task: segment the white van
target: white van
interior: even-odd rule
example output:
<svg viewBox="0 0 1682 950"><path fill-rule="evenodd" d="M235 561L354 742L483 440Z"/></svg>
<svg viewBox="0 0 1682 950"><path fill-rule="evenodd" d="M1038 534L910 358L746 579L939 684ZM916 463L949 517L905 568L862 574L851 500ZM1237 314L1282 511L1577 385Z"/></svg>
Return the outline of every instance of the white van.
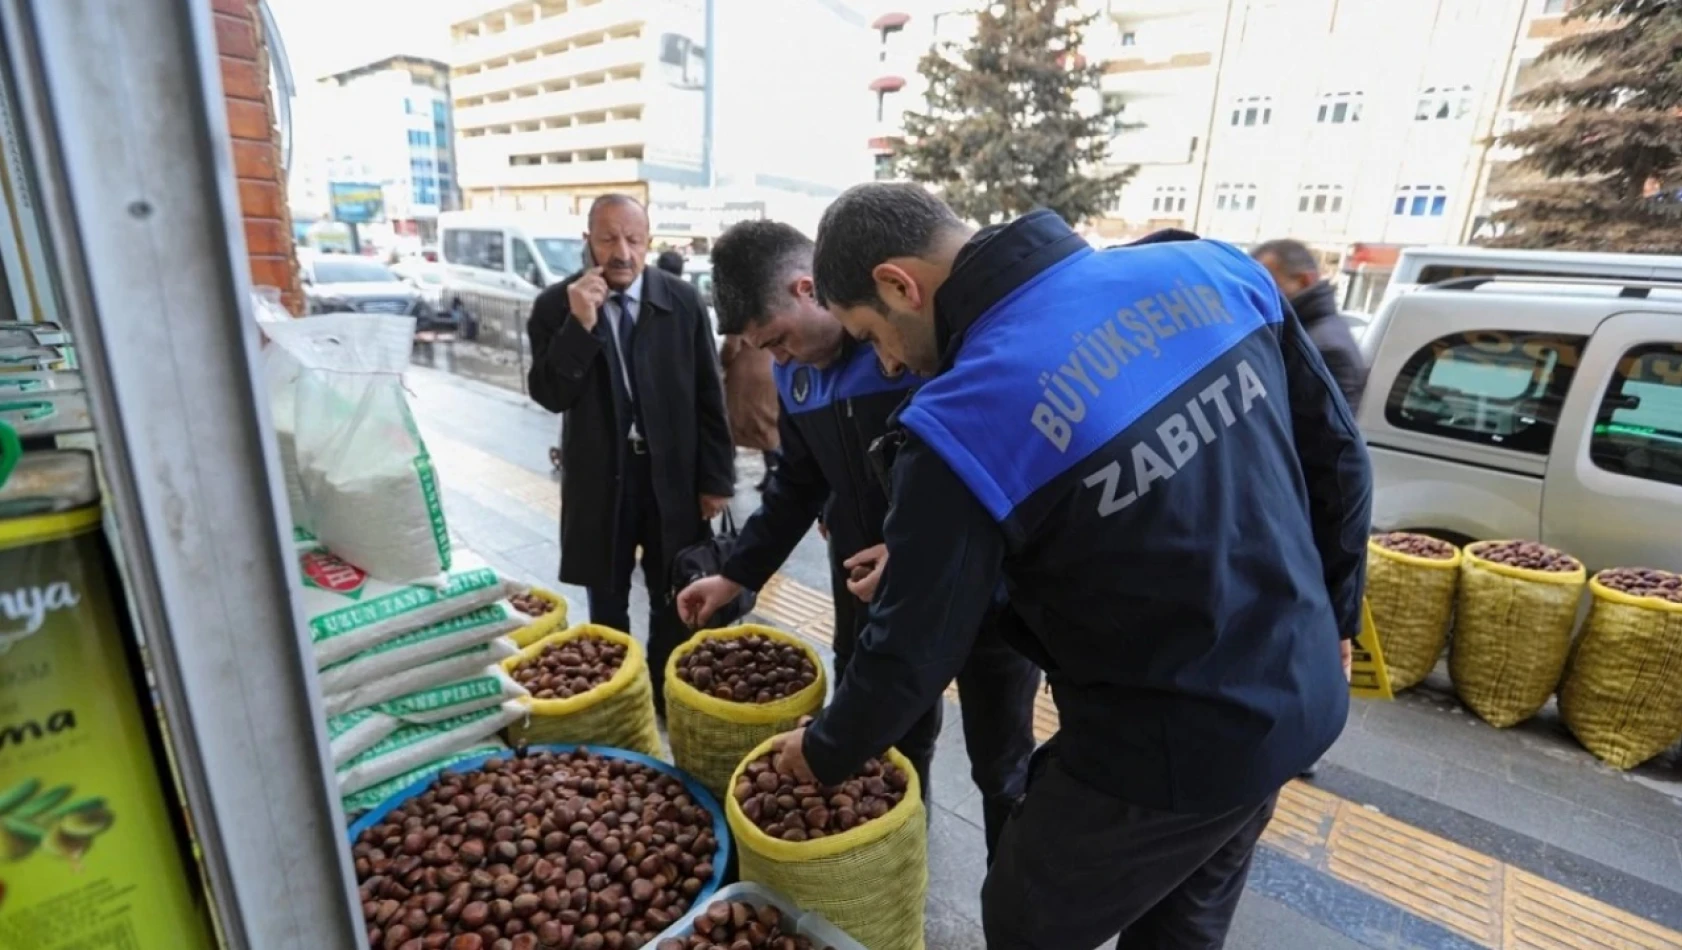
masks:
<svg viewBox="0 0 1682 950"><path fill-rule="evenodd" d="M1503 538L1537 539L1581 558L1591 570L1624 565L1682 571L1682 284L1584 278L1471 276L1421 288L1396 300L1378 316L1366 337L1374 355L1358 419L1375 467L1374 526L1381 530L1417 530L1459 542Z"/></svg>
<svg viewBox="0 0 1682 950"><path fill-rule="evenodd" d="M1682 256L1644 254L1508 249L1459 246L1424 246L1404 248L1400 254L1377 312L1381 313L1396 298L1421 287L1458 279L1510 275L1620 279L1643 281L1682 281Z"/></svg>
<svg viewBox="0 0 1682 950"><path fill-rule="evenodd" d="M580 216L540 213L460 211L439 214L439 259L445 270L441 297L446 310L458 299L477 324L479 341L494 346L519 349L531 303L541 290L574 274L584 266L586 220Z"/></svg>

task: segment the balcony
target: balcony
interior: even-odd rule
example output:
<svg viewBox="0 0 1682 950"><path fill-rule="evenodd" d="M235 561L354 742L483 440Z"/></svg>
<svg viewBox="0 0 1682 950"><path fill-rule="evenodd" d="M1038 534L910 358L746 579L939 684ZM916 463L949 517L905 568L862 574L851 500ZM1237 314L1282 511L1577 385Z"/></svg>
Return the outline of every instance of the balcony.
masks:
<svg viewBox="0 0 1682 950"><path fill-rule="evenodd" d="M1206 13L1223 11L1227 6L1227 0L1107 0L1109 16L1119 24L1134 24L1192 14Z"/></svg>
<svg viewBox="0 0 1682 950"><path fill-rule="evenodd" d="M1106 60L1100 86L1104 93L1124 93L1130 101L1142 98L1176 99L1185 103L1187 109L1206 110L1213 98L1215 75L1213 54L1208 52L1187 52L1158 58L1136 57Z"/></svg>
<svg viewBox="0 0 1682 950"><path fill-rule="evenodd" d="M642 80L622 80L588 85L467 107L460 107L455 110L455 126L460 130L512 125L584 113L641 108L648 100L648 88Z"/></svg>
<svg viewBox="0 0 1682 950"><path fill-rule="evenodd" d="M470 179L464 173L460 185L473 198L495 189L534 188L634 182L642 179L642 162L638 159L612 159L579 161L485 169L483 174L476 174Z"/></svg>
<svg viewBox="0 0 1682 950"><path fill-rule="evenodd" d="M653 58L651 43L642 37L629 37L575 48L514 63L454 76L451 81L451 93L456 101L593 73L638 68Z"/></svg>
<svg viewBox="0 0 1682 950"><path fill-rule="evenodd" d="M464 137L457 141L458 177L464 184L484 176L487 170L509 166L511 156L543 156L612 149L640 148L647 138L648 127L638 119L584 123L557 128L501 134Z"/></svg>
<svg viewBox="0 0 1682 950"><path fill-rule="evenodd" d="M654 9L652 0L603 0L587 6L575 3L567 12L508 27L497 32L462 38L452 44L449 59L460 68L504 60L511 56L556 45L563 45L575 39L611 31L616 32L651 21ZM452 83L458 83L462 77L457 77Z"/></svg>

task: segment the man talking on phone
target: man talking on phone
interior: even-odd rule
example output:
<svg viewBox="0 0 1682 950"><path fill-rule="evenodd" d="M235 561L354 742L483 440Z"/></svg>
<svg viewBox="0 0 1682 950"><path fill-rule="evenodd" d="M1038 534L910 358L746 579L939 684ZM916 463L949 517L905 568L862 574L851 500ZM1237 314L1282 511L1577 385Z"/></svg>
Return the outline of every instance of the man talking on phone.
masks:
<svg viewBox="0 0 1682 950"><path fill-rule="evenodd" d="M723 510L734 488L733 448L725 412L714 337L698 291L684 280L645 265L650 229L645 208L629 195L611 194L597 198L588 212L587 269L540 294L533 305L529 331L533 362L527 378L533 400L563 417L560 581L586 587L591 621L630 633L629 598L639 551L651 608L646 636L657 709L663 713L663 673L669 654L688 635L667 592L672 557L708 536L708 522Z"/></svg>

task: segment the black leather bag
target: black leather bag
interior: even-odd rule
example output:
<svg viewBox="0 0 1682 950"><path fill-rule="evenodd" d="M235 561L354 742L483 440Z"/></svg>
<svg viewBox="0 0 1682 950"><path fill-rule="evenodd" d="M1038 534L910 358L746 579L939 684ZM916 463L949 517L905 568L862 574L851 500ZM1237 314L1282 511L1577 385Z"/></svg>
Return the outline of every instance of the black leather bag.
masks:
<svg viewBox="0 0 1682 950"><path fill-rule="evenodd" d="M720 517L720 528L709 540L684 548L677 553L672 565L668 598L673 600L688 585L701 578L719 574L739 539L739 533L731 510L727 506ZM720 628L738 623L750 613L755 606L757 595L755 591L745 590L735 598L722 606L709 618L706 625L710 628Z"/></svg>

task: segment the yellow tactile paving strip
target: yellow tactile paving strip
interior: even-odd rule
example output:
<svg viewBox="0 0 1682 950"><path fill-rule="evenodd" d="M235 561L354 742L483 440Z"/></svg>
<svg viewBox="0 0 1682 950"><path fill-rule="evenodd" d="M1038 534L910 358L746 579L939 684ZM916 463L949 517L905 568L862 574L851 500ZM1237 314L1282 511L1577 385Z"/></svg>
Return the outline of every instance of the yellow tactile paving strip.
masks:
<svg viewBox="0 0 1682 950"><path fill-rule="evenodd" d="M1273 848L1482 946L1504 950L1682 950L1682 935L1302 782L1291 782L1281 794L1275 818L1262 839ZM559 493L553 481L474 447L429 432L434 461L445 483L478 499L513 501L540 516L559 518ZM760 594L757 614L828 646L834 641L831 595L778 574ZM1036 701L1035 730L1041 741L1056 732L1058 719L1049 695L1042 693Z"/></svg>

